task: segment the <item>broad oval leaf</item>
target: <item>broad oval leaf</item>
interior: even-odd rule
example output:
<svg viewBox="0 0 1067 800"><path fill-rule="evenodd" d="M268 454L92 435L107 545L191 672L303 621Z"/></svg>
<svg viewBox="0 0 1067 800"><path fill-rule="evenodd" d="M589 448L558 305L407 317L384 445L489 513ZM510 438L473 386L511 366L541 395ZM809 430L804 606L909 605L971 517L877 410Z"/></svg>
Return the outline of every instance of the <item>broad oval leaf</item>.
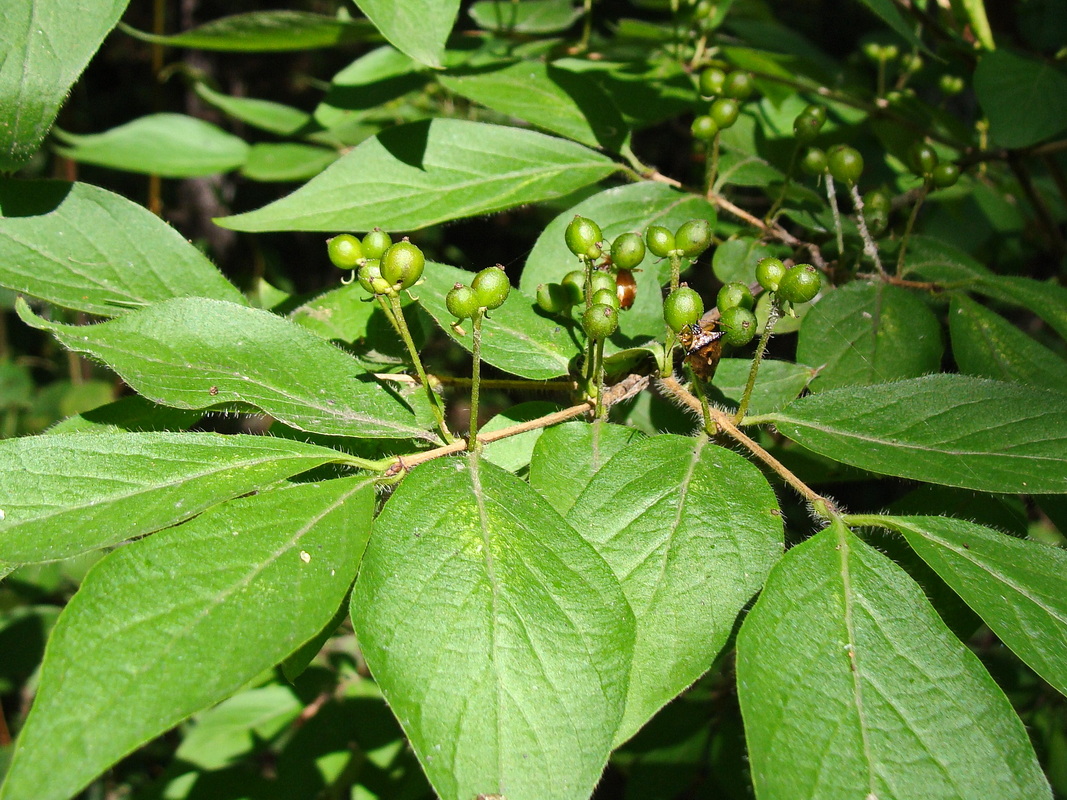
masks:
<svg viewBox="0 0 1067 800"><path fill-rule="evenodd" d="M802 364L765 358L760 363L756 381L752 390L747 414L753 416L776 411L797 398L808 385L816 371ZM739 405L751 371L752 363L750 359L722 358L719 363L711 383L712 393L719 392L735 409Z"/></svg>
<svg viewBox="0 0 1067 800"><path fill-rule="evenodd" d="M94 356L108 365L140 394L157 403L182 408L204 409L214 406L260 409L292 427L316 433L357 437L434 438L417 424L412 412L367 375L357 361L305 329L270 312L202 298L176 298L99 324L79 326L51 323L33 314L21 299L16 309L27 324L54 334L67 348Z"/></svg>
<svg viewBox="0 0 1067 800"><path fill-rule="evenodd" d="M63 0L34 0L34 2L7 2L3 4L3 23L0 27L0 134L0 172L13 171L24 165L39 148L72 86L100 45L122 15L129 0L101 0L80 6L75 14Z"/></svg>
<svg viewBox="0 0 1067 800"><path fill-rule="evenodd" d="M874 384L924 375L939 369L943 350L940 325L932 311L913 292L882 282L871 283L855 282L827 294L810 308L801 327L797 345L797 360L820 370L810 384L813 392L851 385Z"/></svg>
<svg viewBox="0 0 1067 800"><path fill-rule="evenodd" d="M1001 147L1016 148L1030 146L1067 129L1067 76L1052 64L1001 49L984 55L979 61L974 76L974 87L978 100L989 119L991 136Z"/></svg>
<svg viewBox="0 0 1067 800"><path fill-rule="evenodd" d="M872 516L859 518L860 523L888 527L902 534L912 548L977 613L1005 644L1062 694L1067 694L1067 601L1063 589L1067 582L1067 551L1003 534L972 522L944 517L925 517Z"/></svg>
<svg viewBox="0 0 1067 800"><path fill-rule="evenodd" d="M303 484L232 501L190 521L112 552L91 571L60 617L46 652L35 702L19 736L0 797L6 800L67 800L111 764L196 711L224 699L313 637L333 616L352 581L369 534L374 504L374 485L363 477Z"/></svg>
<svg viewBox="0 0 1067 800"><path fill-rule="evenodd" d="M136 307L177 297L198 296L244 304L246 298L224 278L204 255L156 215L120 196L88 184L45 180L35 182L0 178L0 285L65 307L105 317L115 316Z"/></svg>
<svg viewBox="0 0 1067 800"><path fill-rule="evenodd" d="M257 210L216 220L223 227L249 232L285 230L325 231L412 230L447 221L503 210L514 206L556 198L600 180L619 168L609 158L582 146L532 131L453 119L437 119L394 127L359 145L320 175L290 195Z"/></svg>
<svg viewBox="0 0 1067 800"><path fill-rule="evenodd" d="M707 219L715 226L717 219L715 208L702 197L678 191L662 184L649 181L617 187L601 192L560 214L545 227L527 260L520 279L520 287L527 296L534 297L539 283L558 283L569 272L579 267L577 259L565 245L564 230L576 214L592 219L601 225L604 238L610 242L621 233L630 231L643 234L650 225L662 225L674 230L691 218ZM606 343L605 352L610 354L664 335L661 286L669 280L670 264L648 253L634 276L637 282L637 294L633 307L619 316L619 329Z"/></svg>
<svg viewBox="0 0 1067 800"><path fill-rule="evenodd" d="M545 501L520 479L476 457L437 460L417 467L402 483L378 517L352 596L352 616L366 660L442 800L468 800L477 795L502 795L511 800L586 800L601 776L623 708L633 640L633 617L614 575L593 549Z"/></svg>
<svg viewBox="0 0 1067 800"><path fill-rule="evenodd" d="M737 642L738 690L756 794L762 800L887 798L1035 800L1052 797L1022 723L979 660L944 625L919 588L898 566L837 523L789 551L771 574L760 597L742 625Z"/></svg>
<svg viewBox="0 0 1067 800"><path fill-rule="evenodd" d="M617 152L627 132L625 122L606 93L587 76L538 61L520 61L487 67L460 68L441 74L437 80L449 90L493 110L512 116L590 147L601 147Z"/></svg>
<svg viewBox="0 0 1067 800"><path fill-rule="evenodd" d="M804 397L768 417L785 436L822 455L873 472L988 492L1047 494L1067 492L1067 395L1014 384L950 374L939 374L869 387L850 387Z"/></svg>
<svg viewBox="0 0 1067 800"><path fill-rule="evenodd" d="M57 560L133 538L181 522L214 505L324 464L344 460L344 454L327 448L286 439L243 435L225 436L209 433L134 433L126 432L25 437L0 441L0 484L4 487L0 511L0 559L21 564Z"/></svg>
<svg viewBox="0 0 1067 800"><path fill-rule="evenodd" d="M392 0L356 0L356 4L393 46L415 60L430 67L440 67L446 41L456 20L460 5L459 0L406 0L399 2Z"/></svg>
<svg viewBox="0 0 1067 800"><path fill-rule="evenodd" d="M195 90L198 97L232 117L254 127L282 136L291 136L307 126L311 120L311 115L305 111L280 103L261 99L228 95L217 91L203 82L195 84Z"/></svg>
<svg viewBox="0 0 1067 800"><path fill-rule="evenodd" d="M269 10L226 16L177 34L166 36L142 32L125 25L120 26L125 32L141 40L182 48L246 52L272 52L323 48L369 40L380 40L372 25L362 20L350 20L293 10Z"/></svg>
<svg viewBox="0 0 1067 800"><path fill-rule="evenodd" d="M512 290L504 304L489 313L490 319L483 323L481 343L481 357L487 363L513 374L533 380L547 380L568 374L571 359L580 351L580 336L573 327L535 312L534 302L520 291ZM425 309L456 342L469 350L474 346L470 320L463 325L464 334L459 334L450 325L456 319L446 310L445 297L457 282L469 284L473 277L472 273L447 265L432 263L427 265L421 284L412 291Z"/></svg>
<svg viewBox="0 0 1067 800"><path fill-rule="evenodd" d="M468 8L468 13L478 26L491 31L532 34L555 33L564 31L584 15L583 9L574 5L570 0L526 0L520 3L501 4L495 0L477 0Z"/></svg>
<svg viewBox="0 0 1067 800"><path fill-rule="evenodd" d="M636 442L617 453L593 477L565 517L593 546L615 571L638 624L626 712L615 738L616 746L631 737L661 707L703 674L726 644L744 607L751 601L783 550L783 524L775 494L758 469L742 456L703 440L665 434Z"/></svg>
<svg viewBox="0 0 1067 800"><path fill-rule="evenodd" d="M1058 390L1067 392L1067 361L1020 330L1003 317L962 295L955 295L952 299L949 315L949 324L954 360L962 373Z"/></svg>
<svg viewBox="0 0 1067 800"><path fill-rule="evenodd" d="M595 421L591 423L571 422L551 427L543 433L534 448L529 477L531 487L544 497L562 515L566 515L578 497L600 469L618 452L645 434L635 428Z"/></svg>
<svg viewBox="0 0 1067 800"><path fill-rule="evenodd" d="M56 150L75 161L128 171L174 178L203 176L236 169L246 161L249 147L243 140L203 120L181 114L161 113L142 117L102 133L81 135L56 130L56 136L64 144Z"/></svg>

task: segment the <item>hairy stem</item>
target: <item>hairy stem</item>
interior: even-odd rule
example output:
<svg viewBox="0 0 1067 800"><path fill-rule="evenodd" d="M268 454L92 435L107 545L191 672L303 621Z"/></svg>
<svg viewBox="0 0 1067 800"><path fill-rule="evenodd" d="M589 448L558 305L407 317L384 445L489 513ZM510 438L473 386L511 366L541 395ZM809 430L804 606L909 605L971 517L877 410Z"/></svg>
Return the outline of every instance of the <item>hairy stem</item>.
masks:
<svg viewBox="0 0 1067 800"><path fill-rule="evenodd" d="M753 359L745 389L741 398L738 409L734 417L735 424L740 424L748 410L751 396L757 376L759 368L774 327L780 316L780 309L776 298L770 308L764 331L757 346Z"/></svg>
<svg viewBox="0 0 1067 800"><path fill-rule="evenodd" d="M409 356L415 368L420 382L427 393L435 420L445 442L452 442L454 438L449 431L445 422L444 410L439 396L434 390L428 378L403 314L399 296L395 293L389 295L389 299L395 324L408 350Z"/></svg>

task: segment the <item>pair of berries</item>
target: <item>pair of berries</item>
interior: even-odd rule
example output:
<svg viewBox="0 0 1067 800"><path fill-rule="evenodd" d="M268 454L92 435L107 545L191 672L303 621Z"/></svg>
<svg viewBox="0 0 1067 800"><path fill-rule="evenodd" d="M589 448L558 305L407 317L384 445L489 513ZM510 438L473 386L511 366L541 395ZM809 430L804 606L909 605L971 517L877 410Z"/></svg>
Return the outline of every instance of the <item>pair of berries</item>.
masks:
<svg viewBox="0 0 1067 800"><path fill-rule="evenodd" d="M483 309L492 310L501 306L508 297L511 286L510 282L501 265L485 268L477 273L469 286L462 283L456 283L446 296L445 300L447 310L459 321L473 317Z"/></svg>
<svg viewBox="0 0 1067 800"><path fill-rule="evenodd" d="M425 257L420 248L413 244L406 237L394 244L389 234L377 228L366 234L362 241L350 234L342 234L331 238L327 243L328 256L334 265L345 270L358 269L357 277L362 287L369 292L376 295L393 293L414 286L422 276L425 265Z"/></svg>

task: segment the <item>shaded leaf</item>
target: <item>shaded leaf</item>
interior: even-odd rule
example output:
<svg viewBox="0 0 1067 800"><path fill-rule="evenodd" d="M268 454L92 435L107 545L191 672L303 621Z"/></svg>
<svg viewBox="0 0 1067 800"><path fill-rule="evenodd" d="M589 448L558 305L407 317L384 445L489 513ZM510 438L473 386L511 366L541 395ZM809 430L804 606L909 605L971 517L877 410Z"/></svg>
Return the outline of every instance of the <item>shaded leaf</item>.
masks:
<svg viewBox="0 0 1067 800"><path fill-rule="evenodd" d="M183 32L168 36L158 36L123 25L123 31L144 41L195 49L246 52L271 52L333 47L341 44L354 43L378 38L373 26L362 20L347 20L294 10L270 10L238 14L220 18Z"/></svg>
<svg viewBox="0 0 1067 800"><path fill-rule="evenodd" d="M367 661L440 798L466 800L478 794L503 794L510 800L586 800L604 767L623 708L633 635L633 617L611 570L567 523L523 481L478 458L439 459L415 468L386 504L377 521L352 595L352 617Z"/></svg>
<svg viewBox="0 0 1067 800"><path fill-rule="evenodd" d="M13 171L24 165L40 147L71 87L126 8L129 0L99 0L81 5L75 14L70 13L69 5L61 0L35 0L31 3L20 0L5 0L1 6L3 23L0 27L0 142L0 172Z"/></svg>
<svg viewBox="0 0 1067 800"><path fill-rule="evenodd" d="M881 385L843 388L802 398L770 416L781 433L816 452L842 462L874 472L981 491L1040 494L1067 492L1067 395L962 375L939 374Z"/></svg>
<svg viewBox="0 0 1067 800"><path fill-rule="evenodd" d="M638 627L626 711L615 738L616 746L631 737L660 708L703 674L726 644L744 607L751 601L783 550L783 524L774 493L758 469L742 456L701 439L664 435L638 441L615 454L592 478L565 517L612 567L634 612Z"/></svg>
<svg viewBox="0 0 1067 800"><path fill-rule="evenodd" d="M537 34L562 32L583 16L583 10L575 5L569 0L526 0L520 3L501 3L494 0L478 0L467 10L470 16L480 28L503 33L514 33Z"/></svg>
<svg viewBox="0 0 1067 800"><path fill-rule="evenodd" d="M1011 148L1028 147L1067 129L1067 76L1050 63L1044 62L1002 49L983 55L979 61L974 76L974 87L978 100L989 119L991 137L1001 146Z"/></svg>
<svg viewBox="0 0 1067 800"><path fill-rule="evenodd" d="M778 410L797 398L804 390L814 375L814 370L802 364L766 359L761 362L751 396L747 415L756 415L768 413ZM712 379L712 387L719 392L736 408L739 404L747 383L752 363L750 359L722 358Z"/></svg>
<svg viewBox="0 0 1067 800"><path fill-rule="evenodd" d="M454 219L459 219L562 196L605 177L618 169L610 159L584 147L531 131L453 119L439 119L394 127L358 146L321 174L290 195L258 210L216 220L223 227L250 232L271 230L366 231L378 226L387 231L412 230Z"/></svg>
<svg viewBox="0 0 1067 800"><path fill-rule="evenodd" d="M243 435L225 436L208 433L102 433L25 437L0 441L0 474L4 488L0 518L0 559L20 564L56 560L139 536L185 520L216 504L327 463L344 461L346 456L332 449L290 440Z"/></svg>
<svg viewBox="0 0 1067 800"><path fill-rule="evenodd" d="M353 579L369 533L374 503L374 486L366 479L351 478L305 484L236 500L205 513L194 520L116 550L92 570L59 618L45 657L36 699L21 733L0 796L6 800L66 800L118 759L197 711L227 697L301 645L329 621Z"/></svg>
<svg viewBox="0 0 1067 800"><path fill-rule="evenodd" d="M44 180L34 182L0 178L0 285L65 307L105 317L118 315L131 308L176 297L199 296L245 304L243 295L219 273L209 260L180 234L148 210L120 196L89 184Z"/></svg>
<svg viewBox="0 0 1067 800"><path fill-rule="evenodd" d="M241 173L252 180L263 181L301 181L306 180L320 173L337 160L339 154L334 150L313 145L290 142L288 143L257 143L249 149L247 160L241 169Z"/></svg>
<svg viewBox="0 0 1067 800"><path fill-rule="evenodd" d="M243 140L201 119L175 113L159 113L145 116L101 133L80 135L56 130L56 136L63 144L56 149L61 154L76 161L116 169L175 178L203 176L236 169L246 161L249 147Z"/></svg>
<svg viewBox="0 0 1067 800"><path fill-rule="evenodd" d="M154 402L180 408L203 409L215 406L243 409L257 408L296 428L324 434L363 437L433 438L416 423L413 413L368 376L354 359L294 323L262 310L202 298L176 298L99 324L79 326L52 323L34 315L21 300L17 311L27 324L50 333L71 350L92 355L110 366L132 388Z"/></svg>
<svg viewBox="0 0 1067 800"><path fill-rule="evenodd" d="M756 792L762 800L797 798L914 797L956 799L974 797L1027 800L1052 797L1024 728L1005 696L976 657L943 625L916 584L898 567L838 523L790 550L776 567L738 635L738 687Z"/></svg>

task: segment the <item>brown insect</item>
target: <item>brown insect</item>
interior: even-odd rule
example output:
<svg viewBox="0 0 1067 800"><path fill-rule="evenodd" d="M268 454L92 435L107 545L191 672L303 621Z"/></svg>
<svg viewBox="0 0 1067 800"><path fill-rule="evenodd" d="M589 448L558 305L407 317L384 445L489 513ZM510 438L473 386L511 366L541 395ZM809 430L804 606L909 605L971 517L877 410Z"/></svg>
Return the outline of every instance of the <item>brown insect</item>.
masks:
<svg viewBox="0 0 1067 800"><path fill-rule="evenodd" d="M637 291L637 284L632 271L628 269L621 269L615 274L616 282L616 289L621 309L629 309L633 304L635 300Z"/></svg>
<svg viewBox="0 0 1067 800"><path fill-rule="evenodd" d="M219 391L217 387L212 385L209 389L209 395L214 396L218 395Z"/></svg>
<svg viewBox="0 0 1067 800"><path fill-rule="evenodd" d="M689 324L678 333L679 342L687 350L686 361L700 380L709 381L714 374L721 356L722 348L721 340L723 332L715 330L715 322L704 324L698 323Z"/></svg>

